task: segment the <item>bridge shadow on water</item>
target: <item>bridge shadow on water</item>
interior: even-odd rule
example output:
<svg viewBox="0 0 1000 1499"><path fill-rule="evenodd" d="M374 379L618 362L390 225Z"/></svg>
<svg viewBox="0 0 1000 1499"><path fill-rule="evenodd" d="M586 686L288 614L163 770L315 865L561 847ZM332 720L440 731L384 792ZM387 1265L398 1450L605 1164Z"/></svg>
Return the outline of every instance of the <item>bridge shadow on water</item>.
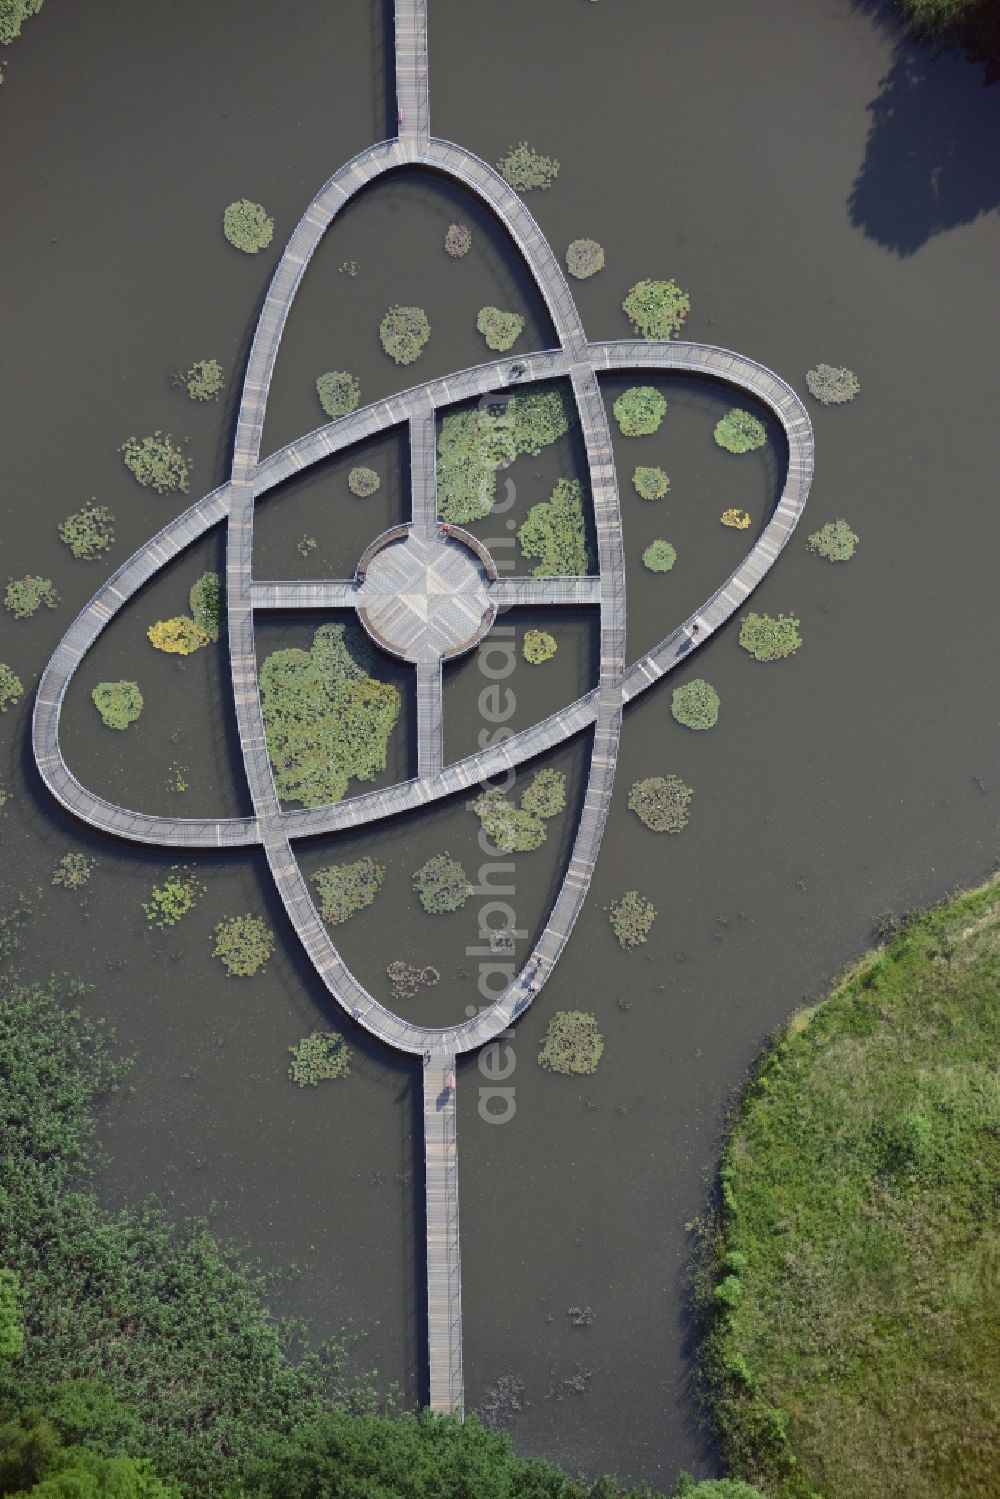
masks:
<svg viewBox="0 0 1000 1499"><path fill-rule="evenodd" d="M977 56L902 32L894 10L879 0L855 0L856 8L866 10L897 37L891 67L880 81L880 91L868 106L871 122L863 160L847 203L852 224L872 240L901 256L913 255L935 235L971 222L1000 206L1000 62L994 50L992 62L981 50Z"/></svg>

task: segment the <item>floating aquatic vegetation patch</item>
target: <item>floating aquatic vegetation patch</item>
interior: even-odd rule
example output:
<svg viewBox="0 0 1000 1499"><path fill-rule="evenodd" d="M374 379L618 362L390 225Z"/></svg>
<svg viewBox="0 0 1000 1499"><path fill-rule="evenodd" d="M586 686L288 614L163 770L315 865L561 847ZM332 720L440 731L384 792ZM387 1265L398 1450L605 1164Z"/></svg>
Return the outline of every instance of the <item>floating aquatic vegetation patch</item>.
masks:
<svg viewBox="0 0 1000 1499"><path fill-rule="evenodd" d="M628 796L628 808L638 816L645 826L655 832L677 833L685 827L689 819L688 811L694 791L675 774L642 779L633 783Z"/></svg>
<svg viewBox="0 0 1000 1499"><path fill-rule="evenodd" d="M642 280L630 289L622 305L634 331L647 339L666 340L677 336L690 310L690 297L672 280Z"/></svg>
<svg viewBox="0 0 1000 1499"><path fill-rule="evenodd" d="M474 889L460 863L446 852L431 857L412 875L412 884L425 911L434 914L443 914L456 911L462 908Z"/></svg>
<svg viewBox="0 0 1000 1499"><path fill-rule="evenodd" d="M356 377L347 371L330 371L320 375L315 382L317 394L323 411L333 420L356 410L360 403L361 393L360 384Z"/></svg>
<svg viewBox="0 0 1000 1499"><path fill-rule="evenodd" d="M159 494L188 493L191 463L173 441L172 436L157 431L142 438L130 437L118 448L126 467L141 486L152 489Z"/></svg>
<svg viewBox="0 0 1000 1499"><path fill-rule="evenodd" d="M547 632L535 629L530 629L524 632L522 643L522 653L525 660L530 664L541 664L553 658L558 648L555 638Z"/></svg>
<svg viewBox="0 0 1000 1499"><path fill-rule="evenodd" d="M74 558L82 560L98 560L110 547L114 539L114 515L108 507L97 505L95 499L91 501L59 523L58 532L61 539L69 548Z"/></svg>
<svg viewBox="0 0 1000 1499"><path fill-rule="evenodd" d="M645 568L653 573L664 573L670 571L675 564L677 555L675 547L670 543L660 538L650 543L644 550L642 554L642 561Z"/></svg>
<svg viewBox="0 0 1000 1499"><path fill-rule="evenodd" d="M502 176L517 192L548 189L558 175L560 164L557 160L537 152L526 142L521 142L509 148L507 152L496 164Z"/></svg>
<svg viewBox="0 0 1000 1499"><path fill-rule="evenodd" d="M380 477L374 469L364 466L356 466L351 469L348 475L348 487L351 493L360 498L368 498L375 494L380 486Z"/></svg>
<svg viewBox="0 0 1000 1499"><path fill-rule="evenodd" d="M329 866L318 871L310 877L317 888L320 902L320 913L323 919L331 924L341 924L357 912L372 905L384 881L385 869L373 859L367 856L353 863Z"/></svg>
<svg viewBox="0 0 1000 1499"><path fill-rule="evenodd" d="M488 347L493 351L504 352L510 349L523 330L526 319L515 313L507 312L492 306L487 306L480 309L476 323L477 331L483 336Z"/></svg>
<svg viewBox="0 0 1000 1499"><path fill-rule="evenodd" d="M650 386L630 387L616 399L613 405L614 414L623 435L628 436L651 435L657 431L668 408L668 403L658 390Z"/></svg>
<svg viewBox="0 0 1000 1499"><path fill-rule="evenodd" d="M800 620L794 616L782 614L777 616L750 612L742 619L739 640L739 645L758 661L765 662L786 658L798 650L803 641L799 633Z"/></svg>
<svg viewBox="0 0 1000 1499"><path fill-rule="evenodd" d="M269 245L273 236L274 222L262 205L243 198L230 203L224 211L223 226L225 237L234 247L248 254L257 253Z"/></svg>
<svg viewBox="0 0 1000 1499"><path fill-rule="evenodd" d="M595 1015L580 1011L559 1011L551 1017L538 1056L539 1063L549 1070L565 1075L585 1075L595 1073L604 1049L604 1040L598 1029Z"/></svg>
<svg viewBox="0 0 1000 1499"><path fill-rule="evenodd" d="M148 925L161 929L174 926L194 908L206 889L196 874L186 870L181 866L175 866L164 882L153 886L149 900L141 903Z"/></svg>
<svg viewBox="0 0 1000 1499"><path fill-rule="evenodd" d="M820 363L806 373L806 385L811 395L823 404L841 404L851 400L860 392L860 381L853 371L845 367L835 367L828 364Z"/></svg>
<svg viewBox="0 0 1000 1499"><path fill-rule="evenodd" d="M542 449L564 435L569 429L570 417L559 389L542 388L498 402L493 408L467 410L444 415L438 439L437 480L438 511L443 520L461 525L488 516L494 502L497 469L510 465L520 455L538 456Z"/></svg>
<svg viewBox="0 0 1000 1499"><path fill-rule="evenodd" d="M51 881L52 885L70 889L81 889L87 884L96 865L97 860L80 852L71 852L62 856L56 866Z"/></svg>
<svg viewBox="0 0 1000 1499"><path fill-rule="evenodd" d="M732 408L714 427L714 439L716 443L730 453L741 454L758 449L766 443L766 430L763 423L749 412L739 408Z"/></svg>
<svg viewBox="0 0 1000 1499"><path fill-rule="evenodd" d="M831 562L848 561L855 553L860 539L845 519L838 519L824 525L820 530L810 535L807 540L807 546L809 550Z"/></svg>
<svg viewBox="0 0 1000 1499"><path fill-rule="evenodd" d="M587 238L580 238L571 242L566 251L566 264L568 272L577 279L587 279L601 270L605 263L605 251L598 241Z"/></svg>
<svg viewBox="0 0 1000 1499"><path fill-rule="evenodd" d="M391 306L379 326L380 340L385 351L398 365L408 365L417 359L428 341L431 331L429 321L424 310L418 306Z"/></svg>
<svg viewBox="0 0 1000 1499"><path fill-rule="evenodd" d="M559 479L556 484L549 500L532 505L525 521L517 531L517 539L525 557L539 559L532 571L535 577L587 575L593 562L587 540L583 506L583 486L579 480Z"/></svg>
<svg viewBox="0 0 1000 1499"><path fill-rule="evenodd" d="M633 890L627 892L609 907L609 917L613 932L622 948L626 950L645 943L657 913L651 902L637 891Z"/></svg>
<svg viewBox="0 0 1000 1499"><path fill-rule="evenodd" d="M42 607L55 608L60 600L51 580L37 575L28 575L21 579L10 581L6 587L4 597L5 608L17 619L24 619L32 616Z"/></svg>
<svg viewBox="0 0 1000 1499"><path fill-rule="evenodd" d="M717 723L720 703L719 694L706 680L698 678L674 690L671 703L671 714L677 722L690 729L699 730L709 729Z"/></svg>
<svg viewBox="0 0 1000 1499"><path fill-rule="evenodd" d="M273 954L275 947L274 935L262 919L249 914L229 916L214 927L215 940L212 955L220 959L230 976L252 976L262 969Z"/></svg>
<svg viewBox="0 0 1000 1499"><path fill-rule="evenodd" d="M633 475L633 484L636 491L644 500L655 501L664 498L669 491L670 481L662 468L653 466L636 466Z"/></svg>
<svg viewBox="0 0 1000 1499"><path fill-rule="evenodd" d="M337 1079L349 1075L350 1071L351 1052L344 1038L338 1033L333 1031L323 1032L316 1030L297 1044L288 1048L292 1056L292 1062L288 1069L288 1076L300 1087L317 1085L320 1081Z"/></svg>

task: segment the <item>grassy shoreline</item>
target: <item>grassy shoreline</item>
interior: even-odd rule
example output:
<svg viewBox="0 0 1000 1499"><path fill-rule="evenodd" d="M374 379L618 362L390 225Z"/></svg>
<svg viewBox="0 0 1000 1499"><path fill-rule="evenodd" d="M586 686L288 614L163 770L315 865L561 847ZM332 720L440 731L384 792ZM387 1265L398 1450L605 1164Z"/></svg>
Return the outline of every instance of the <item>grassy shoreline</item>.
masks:
<svg viewBox="0 0 1000 1499"><path fill-rule="evenodd" d="M910 920L846 971L822 1003L796 1013L772 1042L743 1094L723 1157L717 1222L697 1294L707 1321L703 1370L730 1471L779 1499L844 1499L895 1492L919 1499L987 1493L1000 1463L1000 1392L996 1379L998 1228L995 1190L1000 1171L1000 1117L996 1065L1000 1025L1000 875Z"/></svg>

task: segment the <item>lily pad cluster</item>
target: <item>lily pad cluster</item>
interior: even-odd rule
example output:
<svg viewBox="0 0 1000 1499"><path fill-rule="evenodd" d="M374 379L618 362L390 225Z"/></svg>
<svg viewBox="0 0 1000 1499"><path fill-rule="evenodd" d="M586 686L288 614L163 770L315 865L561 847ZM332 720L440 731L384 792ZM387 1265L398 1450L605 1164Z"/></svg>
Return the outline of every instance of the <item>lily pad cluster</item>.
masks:
<svg viewBox="0 0 1000 1499"><path fill-rule="evenodd" d="M720 519L723 526L742 531L750 528L751 523L751 516L747 510L736 507L729 507L723 511Z"/></svg>
<svg viewBox="0 0 1000 1499"><path fill-rule="evenodd" d="M114 682L100 682L92 689L91 698L105 725L118 730L125 730L140 717L144 704L143 697L137 683L126 680Z"/></svg>
<svg viewBox="0 0 1000 1499"><path fill-rule="evenodd" d="M206 570L192 586L189 595L189 604L193 621L207 636L210 641L218 641L222 628L225 603L224 585L220 573Z"/></svg>
<svg viewBox="0 0 1000 1499"><path fill-rule="evenodd" d="M0 662L0 713L4 712L21 698L24 690L23 683L16 673L5 663Z"/></svg>
<svg viewBox="0 0 1000 1499"><path fill-rule="evenodd" d="M629 291L622 305L636 333L650 340L666 340L677 336L690 310L690 297L672 280L657 280L647 279L635 284Z"/></svg>
<svg viewBox="0 0 1000 1499"><path fill-rule="evenodd" d="M525 661L531 664L542 664L555 656L558 648L556 640L550 633L536 629L530 629L525 631L522 642L522 653Z"/></svg>
<svg viewBox="0 0 1000 1499"><path fill-rule="evenodd" d="M476 326L490 350L504 352L510 349L523 330L525 322L523 317L515 313L504 311L492 306L485 306L478 312Z"/></svg>
<svg viewBox="0 0 1000 1499"><path fill-rule="evenodd" d="M551 1017L538 1056L539 1063L548 1070L565 1075L589 1075L596 1071L604 1049L604 1039L598 1029L596 1018L593 1014L579 1011L558 1011Z"/></svg>
<svg viewBox="0 0 1000 1499"><path fill-rule="evenodd" d="M619 900L612 903L609 909L609 916L612 929L622 949L630 949L645 942L656 916L656 912L651 902L636 890L627 891Z"/></svg>
<svg viewBox="0 0 1000 1499"><path fill-rule="evenodd" d="M195 874L178 866L162 883L153 886L149 900L141 905L149 925L162 929L173 926L194 908L206 888Z"/></svg>
<svg viewBox="0 0 1000 1499"><path fill-rule="evenodd" d="M444 416L438 439L437 478L438 509L442 520L462 525L489 515L495 496L497 471L524 455L535 456L569 430L570 416L560 390L544 387L508 398L492 408L464 410Z"/></svg>
<svg viewBox="0 0 1000 1499"><path fill-rule="evenodd" d="M655 573L664 573L672 570L677 557L676 549L672 544L662 539L657 539L650 543L644 550L642 556L643 565L648 570Z"/></svg>
<svg viewBox="0 0 1000 1499"><path fill-rule="evenodd" d="M230 203L224 211L223 226L225 237L234 247L248 254L258 253L269 245L273 236L274 222L262 205L243 198Z"/></svg>
<svg viewBox="0 0 1000 1499"><path fill-rule="evenodd" d="M401 959L389 963L385 970L390 982L392 997L396 1001L414 998L421 987L435 987L440 980L440 973L436 968L429 966L418 967Z"/></svg>
<svg viewBox="0 0 1000 1499"><path fill-rule="evenodd" d="M613 406L614 414L623 435L628 436L651 435L657 431L668 408L668 403L658 390L650 386L630 387L616 399Z"/></svg>
<svg viewBox="0 0 1000 1499"><path fill-rule="evenodd" d="M69 548L74 558L87 561L98 560L110 547L114 538L114 515L108 507L96 504L95 499L91 501L59 523L58 532L61 539Z"/></svg>
<svg viewBox="0 0 1000 1499"><path fill-rule="evenodd" d="M17 619L31 618L41 607L54 608L59 604L59 597L51 580L37 575L28 575L21 579L12 580L7 584L4 595L4 603L7 610Z"/></svg>
<svg viewBox="0 0 1000 1499"><path fill-rule="evenodd" d="M351 493L360 498L368 498L375 494L380 486L380 477L374 469L364 466L356 466L351 469L348 475L348 487Z"/></svg>
<svg viewBox="0 0 1000 1499"><path fill-rule="evenodd" d="M500 790L486 790L472 803L472 809L480 819L483 831L501 852L531 852L545 841L547 835L546 820L564 810L566 777L563 773L547 768L535 773L530 783L521 796L520 807L516 805Z"/></svg>
<svg viewBox="0 0 1000 1499"><path fill-rule="evenodd" d="M229 916L214 927L215 940L212 955L220 959L229 976L252 976L262 969L275 951L275 936L261 918L248 914Z"/></svg>
<svg viewBox="0 0 1000 1499"><path fill-rule="evenodd" d="M129 437L118 449L128 470L142 487L150 488L160 495L188 492L191 464L169 434L157 431L142 438Z"/></svg>
<svg viewBox="0 0 1000 1499"><path fill-rule="evenodd" d="M322 409L332 420L348 414L356 409L360 403L361 391L359 382L355 376L346 371L330 371L320 375L315 382L317 393Z"/></svg>
<svg viewBox="0 0 1000 1499"><path fill-rule="evenodd" d="M328 623L316 631L311 649L278 650L265 659L259 676L266 741L278 793L283 800L315 807L341 801L352 778L368 782L386 767L389 737L400 716L399 689L370 675L375 655L358 627Z"/></svg>
<svg viewBox="0 0 1000 1499"><path fill-rule="evenodd" d="M720 700L717 691L705 679L697 678L673 691L671 706L671 713L675 720L682 725L693 730L705 730L715 725L718 719Z"/></svg>
<svg viewBox="0 0 1000 1499"><path fill-rule="evenodd" d="M418 358L427 342L431 331L429 321L423 309L417 306L391 306L379 326L379 336L384 350L398 365L409 365Z"/></svg>
<svg viewBox="0 0 1000 1499"><path fill-rule="evenodd" d="M853 399L860 392L860 381L853 371L845 367L836 367L823 362L806 372L806 385L811 395L824 405L845 403Z"/></svg>
<svg viewBox="0 0 1000 1499"><path fill-rule="evenodd" d="M508 183L519 193L534 189L547 190L558 175L560 165L558 161L535 151L527 142L521 142L509 148L507 152L497 163L497 168Z"/></svg>
<svg viewBox="0 0 1000 1499"><path fill-rule="evenodd" d="M52 885L70 889L81 889L88 883L97 861L81 852L70 852L61 857L52 876Z"/></svg>
<svg viewBox="0 0 1000 1499"><path fill-rule="evenodd" d="M666 776L654 776L637 781L631 787L628 798L628 808L636 814L646 827L655 832L678 833L686 826L689 819L689 808L694 792L677 775L670 774Z"/></svg>
<svg viewBox="0 0 1000 1499"><path fill-rule="evenodd" d="M384 881L385 869L372 858L367 856L353 863L329 866L318 871L310 877L317 888L322 918L330 924L341 924L357 912L372 905Z"/></svg>
<svg viewBox="0 0 1000 1499"><path fill-rule="evenodd" d="M670 481L662 468L654 466L637 466L633 473L633 486L642 499L649 501L657 501L665 497L669 491Z"/></svg>
<svg viewBox="0 0 1000 1499"><path fill-rule="evenodd" d="M598 241L582 237L571 242L566 251L566 264L568 272L577 279L587 279L601 270L605 263L605 251Z"/></svg>
<svg viewBox="0 0 1000 1499"><path fill-rule="evenodd" d="M758 449L766 443L766 430L763 423L749 412L739 408L733 408L715 425L714 438L716 443L730 453L741 454Z"/></svg>
<svg viewBox="0 0 1000 1499"><path fill-rule="evenodd" d="M474 889L459 861L453 859L445 852L431 857L412 875L412 884L425 911L431 914L444 914L456 911L462 908Z"/></svg>
<svg viewBox="0 0 1000 1499"><path fill-rule="evenodd" d="M774 616L749 612L742 620L739 638L739 645L758 661L765 662L786 658L799 649L803 641L799 633L800 620L789 614Z"/></svg>
<svg viewBox="0 0 1000 1499"><path fill-rule="evenodd" d="M210 642L210 635L189 616L176 616L169 619L157 621L147 629L147 638L155 648L166 653L185 656L193 653Z"/></svg>
<svg viewBox="0 0 1000 1499"><path fill-rule="evenodd" d="M807 546L813 553L831 562L839 562L848 560L854 555L860 539L845 519L838 519L824 525L821 529L808 537Z"/></svg>
<svg viewBox="0 0 1000 1499"><path fill-rule="evenodd" d="M467 254L472 244L472 235L470 229L462 222L450 224L445 236L444 247L447 254L453 258L462 258Z"/></svg>
<svg viewBox="0 0 1000 1499"><path fill-rule="evenodd" d="M584 575L591 571L592 557L587 538L583 506L583 486L579 480L559 479L554 487L550 499L531 506L525 521L517 531L518 542L525 557L538 560L532 572L537 577Z"/></svg>
<svg viewBox="0 0 1000 1499"><path fill-rule="evenodd" d="M323 1032L315 1030L297 1044L288 1048L292 1058L287 1075L300 1087L318 1085L319 1081L336 1079L349 1075L350 1071L351 1052L344 1038L338 1033L333 1031Z"/></svg>
<svg viewBox="0 0 1000 1499"><path fill-rule="evenodd" d="M216 359L198 360L185 372L181 372L176 378L177 383L185 388L190 399L202 402L217 400L225 384L225 377L223 367Z"/></svg>

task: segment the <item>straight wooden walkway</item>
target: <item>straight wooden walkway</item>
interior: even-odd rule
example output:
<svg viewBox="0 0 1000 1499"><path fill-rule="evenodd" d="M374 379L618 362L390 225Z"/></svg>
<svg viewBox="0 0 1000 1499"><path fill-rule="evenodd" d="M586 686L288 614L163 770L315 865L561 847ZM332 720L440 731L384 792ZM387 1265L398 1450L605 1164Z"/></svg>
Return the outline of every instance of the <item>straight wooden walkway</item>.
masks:
<svg viewBox="0 0 1000 1499"><path fill-rule="evenodd" d="M433 1410L462 1414L464 1407L462 1318L462 1288L459 1221L458 1159L455 1056L445 1055L426 1059L423 1069L423 1113L426 1213L426 1250L430 1405Z"/></svg>

